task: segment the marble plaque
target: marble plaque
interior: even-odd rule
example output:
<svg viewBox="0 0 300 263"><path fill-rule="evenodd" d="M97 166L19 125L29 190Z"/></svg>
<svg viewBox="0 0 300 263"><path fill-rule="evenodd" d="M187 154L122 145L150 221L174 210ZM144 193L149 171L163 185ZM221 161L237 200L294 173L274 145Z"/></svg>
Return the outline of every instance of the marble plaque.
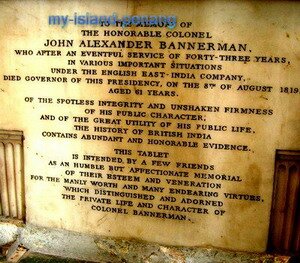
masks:
<svg viewBox="0 0 300 263"><path fill-rule="evenodd" d="M23 148L26 212L26 222L31 224L98 235L140 239L169 245L210 246L234 250L262 252L266 249L272 200L275 154L277 149L299 150L299 114L300 4L294 1L55 1L0 1L0 32L0 102L0 129L22 131L24 137Z"/></svg>

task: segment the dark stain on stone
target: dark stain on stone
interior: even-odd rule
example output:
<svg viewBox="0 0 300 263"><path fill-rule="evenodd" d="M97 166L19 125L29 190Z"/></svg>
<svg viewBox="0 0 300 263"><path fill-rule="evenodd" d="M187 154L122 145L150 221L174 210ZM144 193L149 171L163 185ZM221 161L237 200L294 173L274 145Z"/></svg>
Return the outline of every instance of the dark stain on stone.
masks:
<svg viewBox="0 0 300 263"><path fill-rule="evenodd" d="M269 99L262 95L261 94L260 98L267 100Z"/></svg>
<svg viewBox="0 0 300 263"><path fill-rule="evenodd" d="M252 191L255 190L259 189L261 184L261 171L259 167L255 164L251 164L248 169L247 174L247 175L249 179L248 181L247 179L247 183L249 187Z"/></svg>

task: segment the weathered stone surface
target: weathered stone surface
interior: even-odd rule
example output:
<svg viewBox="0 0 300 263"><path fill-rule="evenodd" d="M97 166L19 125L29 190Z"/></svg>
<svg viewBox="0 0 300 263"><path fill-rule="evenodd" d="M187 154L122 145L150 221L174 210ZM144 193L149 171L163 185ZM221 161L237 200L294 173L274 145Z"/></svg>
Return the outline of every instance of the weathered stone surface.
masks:
<svg viewBox="0 0 300 263"><path fill-rule="evenodd" d="M18 233L18 228L16 225L8 223L0 222L0 246L4 245L5 244L13 242L15 240L16 240Z"/></svg>
<svg viewBox="0 0 300 263"><path fill-rule="evenodd" d="M213 248L183 247L168 246L136 240L122 239L103 237L96 237L92 235L86 235L68 231L37 227L32 225L23 228L19 228L19 237L16 244L18 243L30 250L20 262L78 262L82 260L93 262L128 263L246 263L250 262L255 263L287 263L290 257L275 256L266 254L235 252L220 250ZM7 262L2 256L0 262ZM51 255L53 256L43 256L39 253Z"/></svg>
<svg viewBox="0 0 300 263"><path fill-rule="evenodd" d="M157 244L144 242L136 240L129 240L109 238L104 237L95 241L101 250L106 251L118 257L122 262L135 263L158 263L162 262L167 263L234 263L262 262L264 263L281 262L288 262L289 257L276 257L271 255L254 253L233 252L229 251L215 249L215 248L179 247L165 246Z"/></svg>
<svg viewBox="0 0 300 263"><path fill-rule="evenodd" d="M32 251L44 254L48 254L79 259L84 260L97 261L99 257L99 252L94 242L93 237L77 233L61 230L36 227L29 225L22 232L20 238L20 243L27 247Z"/></svg>

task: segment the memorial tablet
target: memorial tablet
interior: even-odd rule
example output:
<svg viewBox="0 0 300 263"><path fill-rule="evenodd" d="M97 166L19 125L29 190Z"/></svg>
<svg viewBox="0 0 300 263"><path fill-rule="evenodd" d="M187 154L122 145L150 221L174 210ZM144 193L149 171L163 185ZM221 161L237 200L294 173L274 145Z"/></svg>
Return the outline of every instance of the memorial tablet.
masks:
<svg viewBox="0 0 300 263"><path fill-rule="evenodd" d="M299 51L300 4L292 1L254 1L233 2L229 1L53 1L38 2L1 1L0 82L1 114L0 129L23 131L23 137L26 222L34 225L70 230L89 234L139 239L171 245L196 246L212 246L227 249L260 252L266 250L273 188L275 149L299 150Z"/></svg>

